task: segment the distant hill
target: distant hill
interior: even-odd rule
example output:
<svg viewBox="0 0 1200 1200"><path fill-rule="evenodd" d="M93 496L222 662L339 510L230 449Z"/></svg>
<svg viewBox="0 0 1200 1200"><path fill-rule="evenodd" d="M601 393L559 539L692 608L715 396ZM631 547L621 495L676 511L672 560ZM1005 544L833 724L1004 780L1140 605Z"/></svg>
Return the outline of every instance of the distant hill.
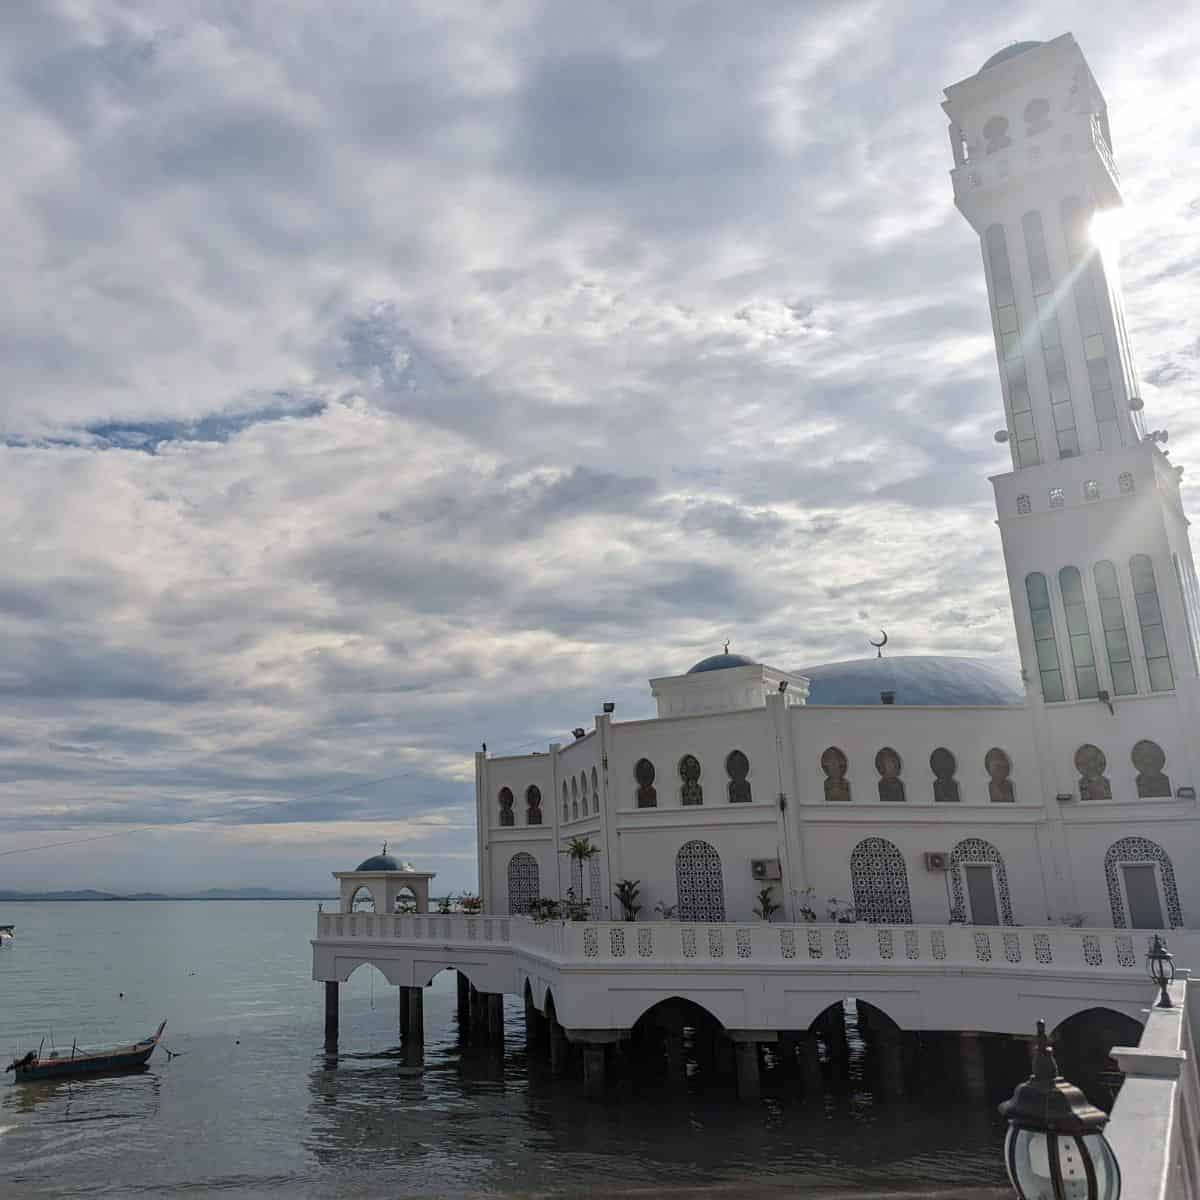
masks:
<svg viewBox="0 0 1200 1200"><path fill-rule="evenodd" d="M193 900L336 900L336 896L326 894L320 895L309 892L289 892L254 887L248 888L225 889L215 888L197 892L173 894L146 892L122 894L89 889L42 892L31 892L0 890L0 902L41 901L152 901Z"/></svg>

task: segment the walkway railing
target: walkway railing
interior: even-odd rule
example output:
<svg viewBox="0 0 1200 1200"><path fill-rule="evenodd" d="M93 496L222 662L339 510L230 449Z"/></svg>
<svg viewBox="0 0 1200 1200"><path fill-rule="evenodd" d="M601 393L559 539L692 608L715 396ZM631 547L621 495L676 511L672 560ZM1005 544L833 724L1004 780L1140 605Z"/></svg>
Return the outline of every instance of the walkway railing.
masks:
<svg viewBox="0 0 1200 1200"><path fill-rule="evenodd" d="M1054 971L1076 973L1142 973L1151 934L1131 930L978 926L888 926L861 924L808 924L649 922L534 922L530 919L436 914L392 916L361 914L321 914L318 919L319 939L363 939L378 943L433 942L444 944L504 945L544 957L586 966L739 964L781 967L976 968ZM1200 966L1200 937L1177 931L1170 938L1178 962Z"/></svg>
<svg viewBox="0 0 1200 1200"><path fill-rule="evenodd" d="M1200 1076L1194 1054L1195 1023L1200 1014L1200 987L1181 979L1169 988L1175 1007L1170 1009L1151 1007L1138 1047L1116 1048L1112 1052L1125 1076L1106 1131L1122 1172L1122 1200L1196 1200L1200 1195Z"/></svg>

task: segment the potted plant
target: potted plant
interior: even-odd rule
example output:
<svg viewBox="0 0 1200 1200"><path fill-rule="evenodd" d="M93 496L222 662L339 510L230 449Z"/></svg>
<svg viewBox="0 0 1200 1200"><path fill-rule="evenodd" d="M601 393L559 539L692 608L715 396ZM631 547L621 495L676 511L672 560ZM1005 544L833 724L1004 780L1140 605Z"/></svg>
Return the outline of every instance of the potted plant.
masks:
<svg viewBox="0 0 1200 1200"><path fill-rule="evenodd" d="M590 916L590 905L585 901L578 898L573 887L569 887L561 906L563 914L568 921L587 921Z"/></svg>
<svg viewBox="0 0 1200 1200"><path fill-rule="evenodd" d="M541 896L530 904L529 915L535 922L543 922L560 919L560 905L558 900Z"/></svg>
<svg viewBox="0 0 1200 1200"><path fill-rule="evenodd" d="M570 839L565 848L558 852L570 858L578 883L578 887L569 889L569 893L573 893L575 897L582 897L583 892L584 864L589 861L600 853L600 848L592 843L587 836L575 836ZM581 903L581 900L574 900L575 903Z"/></svg>
<svg viewBox="0 0 1200 1200"><path fill-rule="evenodd" d="M768 885L758 891L758 904L754 909L754 914L762 920L769 923L775 913L783 906L774 900L774 885Z"/></svg>
<svg viewBox="0 0 1200 1200"><path fill-rule="evenodd" d="M483 909L483 903L481 898L476 895L461 895L459 902L462 912L467 915L478 915L482 913Z"/></svg>
<svg viewBox="0 0 1200 1200"><path fill-rule="evenodd" d="M678 903L666 904L661 900L655 904L654 909L659 915L661 920L675 920L678 907Z"/></svg>
<svg viewBox="0 0 1200 1200"><path fill-rule="evenodd" d="M626 922L635 922L642 907L638 900L640 881L620 880L617 884L614 894L622 908L623 918Z"/></svg>

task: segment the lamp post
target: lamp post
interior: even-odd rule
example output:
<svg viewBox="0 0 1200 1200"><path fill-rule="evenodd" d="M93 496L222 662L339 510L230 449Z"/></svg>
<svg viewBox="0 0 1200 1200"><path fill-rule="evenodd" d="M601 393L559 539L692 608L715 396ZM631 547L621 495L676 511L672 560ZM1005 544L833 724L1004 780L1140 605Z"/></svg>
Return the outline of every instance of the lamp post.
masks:
<svg viewBox="0 0 1200 1200"><path fill-rule="evenodd" d="M1151 947L1147 955L1147 964L1149 975L1160 991L1160 996L1154 1007L1161 1008L1172 1008L1173 1004L1168 992L1168 986L1175 978L1175 968L1172 955L1168 952L1166 944L1159 935L1155 933Z"/></svg>
<svg viewBox="0 0 1200 1200"><path fill-rule="evenodd" d="M1005 1161L1010 1181L1021 1200L1119 1200L1121 1184L1119 1165L1102 1131L1109 1116L1089 1103L1081 1091L1061 1077L1042 1021L1038 1021L1034 1072L999 1109L1010 1125L1005 1142Z"/></svg>

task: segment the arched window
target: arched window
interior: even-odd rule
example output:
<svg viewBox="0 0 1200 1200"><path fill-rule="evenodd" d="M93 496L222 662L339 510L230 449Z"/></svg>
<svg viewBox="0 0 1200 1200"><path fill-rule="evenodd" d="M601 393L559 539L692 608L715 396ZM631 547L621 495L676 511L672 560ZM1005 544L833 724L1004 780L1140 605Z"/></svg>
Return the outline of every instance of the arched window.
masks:
<svg viewBox="0 0 1200 1200"><path fill-rule="evenodd" d="M1099 683L1081 575L1075 566L1066 566L1059 571L1059 583L1066 615L1068 636L1073 662L1078 699L1089 699L1098 697Z"/></svg>
<svg viewBox="0 0 1200 1200"><path fill-rule="evenodd" d="M1049 591L1045 576L1039 572L1027 574L1025 582L1043 698L1048 702L1064 701L1065 695L1051 608Z"/></svg>
<svg viewBox="0 0 1200 1200"><path fill-rule="evenodd" d="M688 754L681 758L678 769L681 782L681 804L685 806L701 805L703 801L702 785L700 784L701 764L695 756Z"/></svg>
<svg viewBox="0 0 1200 1200"><path fill-rule="evenodd" d="M511 915L528 914L540 893L540 883L538 863L531 853L522 851L513 855L509 861L507 871L508 895L508 910Z"/></svg>
<svg viewBox="0 0 1200 1200"><path fill-rule="evenodd" d="M1131 695L1137 692L1130 646L1120 593L1117 571L1110 561L1100 561L1095 564L1093 571L1099 603L1104 640L1113 691L1117 695Z"/></svg>
<svg viewBox="0 0 1200 1200"><path fill-rule="evenodd" d="M912 924L912 912L906 868L901 853L893 843L881 837L868 837L859 842L851 852L850 867L855 915L859 921L883 924Z"/></svg>
<svg viewBox="0 0 1200 1200"><path fill-rule="evenodd" d="M1056 310L1055 285L1047 251L1041 214L1035 210L1023 214L1022 225L1036 307L1040 339L1049 387L1049 397L1060 458L1075 457L1080 451L1064 352Z"/></svg>
<svg viewBox="0 0 1200 1200"><path fill-rule="evenodd" d="M399 889L393 900L393 913L398 914L412 914L418 911L418 902L416 893L411 887L407 885Z"/></svg>
<svg viewBox="0 0 1200 1200"><path fill-rule="evenodd" d="M751 785L748 780L750 765L747 755L739 750L732 750L726 759L725 766L729 777L728 794L730 803L749 803L752 799Z"/></svg>
<svg viewBox="0 0 1200 1200"><path fill-rule="evenodd" d="M1151 691L1169 691L1174 689L1174 681L1152 561L1148 555L1138 554L1129 559L1137 612L1150 683Z"/></svg>
<svg viewBox="0 0 1200 1200"><path fill-rule="evenodd" d="M569 820L569 804L568 785L564 779L562 786L562 814L564 823Z"/></svg>
<svg viewBox="0 0 1200 1200"><path fill-rule="evenodd" d="M959 785L954 777L956 770L956 758L948 749L941 747L933 751L930 757L930 766L935 777L933 792L935 802L958 802L960 798Z"/></svg>
<svg viewBox="0 0 1200 1200"><path fill-rule="evenodd" d="M880 776L878 783L879 800L887 802L904 802L906 798L904 783L900 777L902 763L899 753L890 747L881 748L875 757L875 767Z"/></svg>
<svg viewBox="0 0 1200 1200"><path fill-rule="evenodd" d="M994 747L985 754L984 765L989 778L989 800L994 803L1010 803L1015 802L1014 788L1010 778L1012 766L1010 756L1002 748Z"/></svg>
<svg viewBox="0 0 1200 1200"><path fill-rule="evenodd" d="M578 784L576 779L572 776L571 781L571 803L572 819L578 819L580 815L578 799Z"/></svg>
<svg viewBox="0 0 1200 1200"><path fill-rule="evenodd" d="M510 788L502 787L498 793L499 813L499 824L504 827L511 827L516 823L513 811L514 797Z"/></svg>
<svg viewBox="0 0 1200 1200"><path fill-rule="evenodd" d="M657 795L654 783L656 772L653 764L648 758L640 758L634 766L634 776L638 785L636 797L636 808L652 808L657 807Z"/></svg>
<svg viewBox="0 0 1200 1200"><path fill-rule="evenodd" d="M1134 836L1122 838L1113 844L1106 853L1104 863L1106 884L1115 928L1176 928L1184 925L1172 862L1160 845L1148 839Z"/></svg>
<svg viewBox="0 0 1200 1200"><path fill-rule="evenodd" d="M592 806L593 815L598 815L600 810L600 801L598 785L598 776L595 766L591 770Z"/></svg>
<svg viewBox="0 0 1200 1200"><path fill-rule="evenodd" d="M1111 786L1106 774L1107 762L1106 757L1101 749L1093 744L1085 743L1078 748L1074 756L1074 763L1079 774L1080 801L1111 800Z"/></svg>
<svg viewBox="0 0 1200 1200"><path fill-rule="evenodd" d="M374 913L376 909L374 897L370 889L364 885L360 885L351 896L350 913Z"/></svg>
<svg viewBox="0 0 1200 1200"><path fill-rule="evenodd" d="M847 802L851 800L851 788L846 776L848 769L847 755L839 748L831 745L821 755L820 764L825 775L824 786L825 801L830 802Z"/></svg>
<svg viewBox="0 0 1200 1200"><path fill-rule="evenodd" d="M542 824L542 816L541 805L542 799L540 789L535 785L530 785L527 789L525 795L526 802L527 824L531 826Z"/></svg>
<svg viewBox="0 0 1200 1200"><path fill-rule="evenodd" d="M1015 295L1004 227L998 223L985 230L984 243L991 280L991 291L1003 385L1008 409L1016 466L1025 467L1036 465L1040 461L1030 393L1021 343L1021 330L1015 302Z"/></svg>
<svg viewBox="0 0 1200 1200"><path fill-rule="evenodd" d="M985 141L985 154L995 153L1011 145L1011 140L1008 136L1009 123L1006 117L996 115L989 118L985 123L982 130L983 137Z"/></svg>
<svg viewBox="0 0 1200 1200"><path fill-rule="evenodd" d="M1166 757L1161 747L1154 741L1143 739L1136 743L1131 752L1131 760L1137 771L1136 782L1137 794L1139 798L1172 797L1171 781L1164 771Z"/></svg>
<svg viewBox="0 0 1200 1200"><path fill-rule="evenodd" d="M1049 101L1043 98L1037 98L1028 102L1024 110L1024 118L1026 125L1026 137L1033 137L1051 128L1050 114L1051 108Z"/></svg>
<svg viewBox="0 0 1200 1200"><path fill-rule="evenodd" d="M951 851L952 920L979 925L1013 925L1011 898L1004 861L995 846L985 840L971 837L961 840Z"/></svg>
<svg viewBox="0 0 1200 1200"><path fill-rule="evenodd" d="M676 854L676 868L678 916L681 921L721 922L725 920L725 909L721 861L717 851L710 843L697 839L685 843Z"/></svg>

